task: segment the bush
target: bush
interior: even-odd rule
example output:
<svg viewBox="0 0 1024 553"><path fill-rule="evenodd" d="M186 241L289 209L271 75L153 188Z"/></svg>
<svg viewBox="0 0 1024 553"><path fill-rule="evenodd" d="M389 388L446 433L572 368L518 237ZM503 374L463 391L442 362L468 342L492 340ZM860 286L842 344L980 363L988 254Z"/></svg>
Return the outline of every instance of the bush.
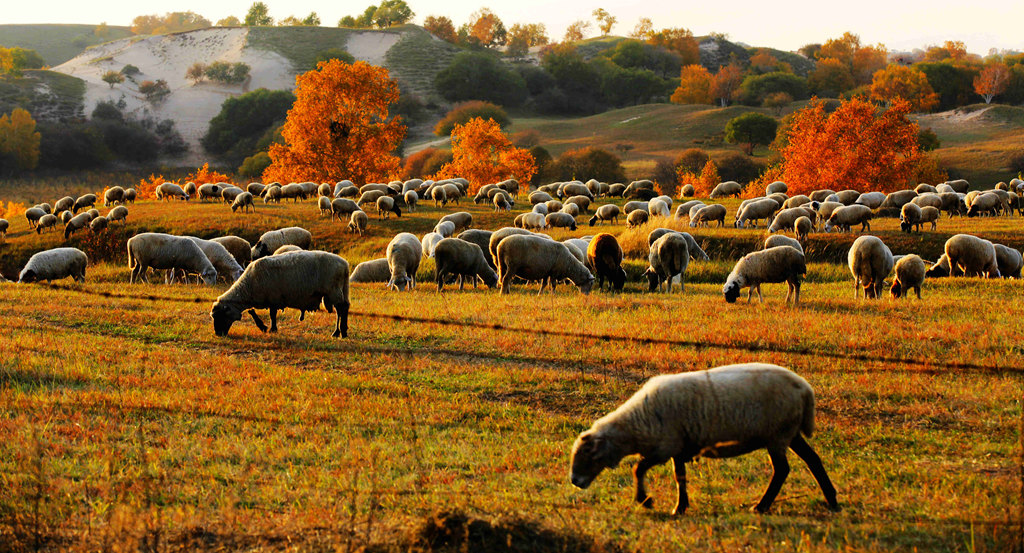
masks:
<svg viewBox="0 0 1024 553"><path fill-rule="evenodd" d="M675 191L679 185L678 174L675 164L671 161L666 159L659 159L656 164L652 175L652 179L658 186L663 195L675 196Z"/></svg>
<svg viewBox="0 0 1024 553"><path fill-rule="evenodd" d="M452 151L446 150L431 147L426 148L408 156L404 162L402 171L401 178L406 180L414 178L426 178L438 172L442 166L452 161Z"/></svg>
<svg viewBox="0 0 1024 553"><path fill-rule="evenodd" d="M86 124L73 124L39 123L36 129L41 133L39 167L66 170L77 170L97 168L105 164L113 158L113 154L106 145L102 134L93 126Z"/></svg>
<svg viewBox="0 0 1024 553"><path fill-rule="evenodd" d="M526 64L517 67L518 74L524 79L528 92L532 96L536 96L556 86L555 79L547 71L540 67Z"/></svg>
<svg viewBox="0 0 1024 553"><path fill-rule="evenodd" d="M621 182L626 180L625 171L619 158L610 152L594 147L566 151L551 164L550 173L555 179L563 181L596 179L605 182Z"/></svg>
<svg viewBox="0 0 1024 553"><path fill-rule="evenodd" d="M538 145L540 141L540 133L533 129L529 129L515 133L511 136L511 142L516 147L529 149Z"/></svg>
<svg viewBox="0 0 1024 553"><path fill-rule="evenodd" d="M721 181L733 180L742 183L747 183L758 178L766 167L766 163L746 155L737 152L733 152L717 158L716 157L715 162Z"/></svg>
<svg viewBox="0 0 1024 553"><path fill-rule="evenodd" d="M146 99L152 103L156 103L164 99L170 92L169 88L165 80L160 79L156 81L143 81L139 86L139 91L146 96Z"/></svg>
<svg viewBox="0 0 1024 553"><path fill-rule="evenodd" d="M119 72L127 77L131 77L135 75L140 73L139 68L131 64L126 64Z"/></svg>
<svg viewBox="0 0 1024 553"><path fill-rule="evenodd" d="M225 100L219 113L210 122L208 130L201 140L201 144L207 152L219 156L232 165L241 163L244 159L269 146L269 140L265 147L260 147L258 143L265 135L267 131L280 125L285 119L288 111L295 102L295 96L291 92L283 90L272 91L264 89L259 89L239 96Z"/></svg>
<svg viewBox="0 0 1024 553"><path fill-rule="evenodd" d="M257 152L257 153L244 159L237 171L239 175L249 178L258 179L267 167L269 167L272 161L267 152Z"/></svg>
<svg viewBox="0 0 1024 553"><path fill-rule="evenodd" d="M529 153L533 156L537 171L532 178L530 184L534 186L539 186L544 179L548 176L551 170L551 164L553 159L549 152L544 148L540 146L535 146L529 149ZM554 178L549 180L555 180Z"/></svg>
<svg viewBox="0 0 1024 553"><path fill-rule="evenodd" d="M221 61L217 61L208 65L205 70L206 77L213 81L228 84L238 84L244 82L249 75L251 69L249 65L241 62L230 63Z"/></svg>
<svg viewBox="0 0 1024 553"><path fill-rule="evenodd" d="M455 56L449 66L438 73L435 78L434 83L437 90L447 100L455 102L471 100L483 100L506 106L519 106L527 99L527 84L519 73L511 69L493 54L482 52L462 52Z"/></svg>
<svg viewBox="0 0 1024 553"><path fill-rule="evenodd" d="M804 99L808 98L807 80L790 73L778 72L772 72L761 75L752 75L745 78L740 87L738 94L740 102L749 105L761 105L767 96L774 93L787 93L794 99Z"/></svg>
<svg viewBox="0 0 1024 553"><path fill-rule="evenodd" d="M340 48L330 48L317 53L314 58L311 69L316 69L319 63L323 61L328 61L333 59L337 59L345 63L352 64L355 60L354 56L348 52Z"/></svg>
<svg viewBox="0 0 1024 553"><path fill-rule="evenodd" d="M920 151L932 151L939 148L941 146L941 142L936 133L930 128L920 129L918 136L918 143Z"/></svg>
<svg viewBox="0 0 1024 553"><path fill-rule="evenodd" d="M710 158L706 152L696 148L693 148L682 151L676 159L674 164L676 172L683 171L695 174L699 174Z"/></svg>
<svg viewBox="0 0 1024 553"><path fill-rule="evenodd" d="M1024 149L1011 155L1009 161L1009 167L1011 171L1019 175L1024 173Z"/></svg>
<svg viewBox="0 0 1024 553"><path fill-rule="evenodd" d="M755 112L751 112L739 116L729 121L725 128L725 140L730 143L736 143L741 144L746 154L751 156L755 145L770 145L776 137L779 122L772 117Z"/></svg>
<svg viewBox="0 0 1024 553"><path fill-rule="evenodd" d="M506 112L502 107L486 101L468 101L456 105L435 127L434 134L440 136L449 136L456 124L464 124L476 117L493 120L503 128L508 126L511 122Z"/></svg>

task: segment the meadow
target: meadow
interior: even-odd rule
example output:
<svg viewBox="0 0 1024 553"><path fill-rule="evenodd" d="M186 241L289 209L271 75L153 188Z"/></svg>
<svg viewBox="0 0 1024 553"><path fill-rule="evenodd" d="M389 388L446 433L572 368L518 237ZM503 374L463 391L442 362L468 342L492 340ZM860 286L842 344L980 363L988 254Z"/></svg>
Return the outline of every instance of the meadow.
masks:
<svg viewBox="0 0 1024 553"><path fill-rule="evenodd" d="M765 304L724 303L720 288L736 259L763 241L765 229L693 229L713 260L690 264L685 293L649 295L637 279L645 266L647 228L627 231L621 224L550 232L557 239L606 231L621 237L631 280L623 294L581 294L569 284L539 297L534 286L519 286L507 297L485 288L436 292L430 259L421 266L418 288L408 293L389 292L380 284L353 284L349 338L330 339L333 314L281 315L279 334L261 334L248 319L235 325L226 340L213 336L210 304L227 286L129 284L123 242L136 232L159 231L209 236L233 233L253 241L265 230L298 224L313 232L315 247L337 252L353 263L382 256L390 237L401 230L422 235L446 212L470 210L478 228L499 229L525 207L498 215L481 206L428 207L385 223L372 215L367 236L345 234L343 224L318 217L315 201L257 207L256 215L232 215L225 204L139 202L131 207L127 226L95 237L83 232L70 240L93 260L85 284L0 285L0 490L0 550L585 551L836 551L1004 551L1022 548L1022 369L1020 280L943 279L926 282L923 300L855 300L844 254L855 235L810 235L809 271L798 307L784 305L785 285L765 285ZM656 506L650 512L631 503L632 457L583 492L568 482L568 456L576 435L628 397L650 376L749 361L780 363L808 379L817 394L817 431L811 439L838 490L842 512L829 513L807 468L790 455L793 470L770 515L750 514L772 472L764 451L731 460L700 460L689 468L690 511L678 520L668 516L674 491L670 467L653 469L648 487ZM1020 218L940 219L938 231L903 235L895 219L877 218L871 227L897 254L915 252L933 260L947 237L967 231L1021 249ZM59 233L29 233L24 219L12 219L0 269L10 279L31 253L65 243ZM27 194L0 189L0 198ZM727 200L730 222L738 200Z"/></svg>

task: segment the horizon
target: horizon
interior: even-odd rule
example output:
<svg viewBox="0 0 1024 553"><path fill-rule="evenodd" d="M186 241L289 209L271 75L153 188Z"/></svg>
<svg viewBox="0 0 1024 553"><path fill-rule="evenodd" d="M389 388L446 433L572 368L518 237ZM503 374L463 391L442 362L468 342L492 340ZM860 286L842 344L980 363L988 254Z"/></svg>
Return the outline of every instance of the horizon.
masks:
<svg viewBox="0 0 1024 553"><path fill-rule="evenodd" d="M991 21L1024 19L1024 3L1002 0L967 9L961 4L946 0L925 7L869 0L855 13L844 13L842 18L809 17L794 21L789 16L795 10L823 10L821 6L798 0L789 0L766 11L749 0L742 0L738 8L726 12L712 7L640 6L618 0L611 2L585 2L577 0L562 4L552 13L544 13L550 4L535 0L508 3L426 0L407 1L416 15L411 22L420 25L429 15L443 15L451 18L456 27L466 22L472 13L487 6L509 27L516 23L543 23L552 42L560 41L568 25L577 20L593 22L592 11L601 7L619 19L610 35L627 36L641 17L651 17L655 28L685 27L699 37L714 32L727 35L729 40L751 46L793 51L806 44L821 43L847 32L859 35L863 44L883 44L891 51L910 51L943 44L946 40L963 41L969 52L984 56L995 50L1023 50L1024 46L1012 26L992 27ZM168 2L159 10L143 10L135 3L118 0L98 6L60 0L46 5L21 4L5 9L3 24L69 24L130 26L136 16L182 11L192 11L214 22L232 15L242 19L253 0L227 0L201 4L187 0ZM291 15L301 18L316 11L325 27L334 27L342 16L359 14L371 1L348 10L334 7L328 10L309 0L300 0L286 4L267 0L271 16L277 21ZM881 22L870 14L886 12L891 15ZM599 36L593 24L587 34L587 39ZM956 28L955 32L935 31L941 28ZM737 13L751 15L737 18ZM785 32L777 30L785 24Z"/></svg>

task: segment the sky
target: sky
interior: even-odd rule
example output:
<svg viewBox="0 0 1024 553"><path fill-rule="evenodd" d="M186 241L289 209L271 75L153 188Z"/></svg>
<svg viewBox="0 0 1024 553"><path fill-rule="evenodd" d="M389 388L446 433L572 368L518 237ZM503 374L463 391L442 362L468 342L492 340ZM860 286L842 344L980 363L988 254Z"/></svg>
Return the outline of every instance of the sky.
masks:
<svg viewBox="0 0 1024 553"><path fill-rule="evenodd" d="M515 23L544 23L553 42L561 39L567 26L577 19L593 21L592 10L602 7L619 20L611 33L626 36L641 17L651 17L655 28L684 27L699 36L712 32L725 33L732 41L787 50L837 37L848 31L860 36L862 44L883 44L891 50L908 50L941 44L947 40L962 40L971 52L984 55L992 48L1024 51L1024 35L1017 24L1024 19L1024 0L994 0L978 3L949 0L922 1L864 0L853 3L828 3L799 0L733 0L727 3L666 1L643 3L632 0L406 0L416 14L414 22L420 24L427 15L448 15L457 27L482 6L490 7L508 27ZM241 19L254 0L173 0L156 3L121 0L86 1L51 0L44 2L8 2L0 14L0 24L27 23L71 23L128 25L136 15L193 10L214 22L231 14ZM334 25L342 16L359 14L372 2L326 2L315 0L264 0L276 20L293 14L301 18L315 10L325 25ZM596 35L596 28L591 28L590 36Z"/></svg>

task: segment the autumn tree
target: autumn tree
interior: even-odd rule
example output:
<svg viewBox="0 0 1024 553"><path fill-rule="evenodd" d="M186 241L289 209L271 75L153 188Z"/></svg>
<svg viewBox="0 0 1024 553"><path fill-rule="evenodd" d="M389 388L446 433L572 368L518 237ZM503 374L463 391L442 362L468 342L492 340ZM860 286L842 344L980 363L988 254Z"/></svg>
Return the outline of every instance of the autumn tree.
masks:
<svg viewBox="0 0 1024 553"><path fill-rule="evenodd" d="M135 17L132 22L131 31L135 34L163 34L187 31L210 27L212 22L202 16L190 11L184 12L170 12L163 16L151 15L144 15Z"/></svg>
<svg viewBox="0 0 1024 553"><path fill-rule="evenodd" d="M779 60L767 49L762 48L757 51L758 52L749 58L750 69L754 72L760 74L775 72L779 72L792 73L792 67L788 64Z"/></svg>
<svg viewBox="0 0 1024 553"><path fill-rule="evenodd" d="M892 65L875 73L871 87L871 98L890 104L898 98L908 102L913 111L927 111L939 104L939 96L933 90L924 73L914 68L897 65Z"/></svg>
<svg viewBox="0 0 1024 553"><path fill-rule="evenodd" d="M660 46L681 55L681 63L684 65L700 63L700 56L699 45L690 30L683 28L667 28L655 33L653 32L647 36L647 42L655 46Z"/></svg>
<svg viewBox="0 0 1024 553"><path fill-rule="evenodd" d="M541 46L546 45L549 41L544 24L517 24L511 26L508 32L508 45L506 53L510 56L516 58L522 58L529 52L529 48L536 46Z"/></svg>
<svg viewBox="0 0 1024 553"><path fill-rule="evenodd" d="M721 183L716 163L709 159L705 164L700 174L696 179L688 178L684 179L684 175L680 173L680 183L687 182L694 185L695 191L695 195L701 197L709 197L714 187Z"/></svg>
<svg viewBox="0 0 1024 553"><path fill-rule="evenodd" d="M205 77L207 67L205 63L197 62L190 66L186 71L185 77L190 80L195 84L197 84L202 81Z"/></svg>
<svg viewBox="0 0 1024 553"><path fill-rule="evenodd" d="M823 58L818 61L814 69L808 76L808 86L812 92L820 96L829 97L838 97L841 93L854 87L854 80L849 67L840 60L835 58Z"/></svg>
<svg viewBox="0 0 1024 553"><path fill-rule="evenodd" d="M787 132L788 143L782 150L784 168L782 178L789 186L789 194L805 194L819 188L844 189L848 188L877 190L888 192L904 188L919 162L921 155L918 145L918 126L907 117L912 107L908 102L897 99L886 109L880 109L870 102L856 99L843 102L833 113L827 113L824 101L815 100L807 107L796 113Z"/></svg>
<svg viewBox="0 0 1024 553"><path fill-rule="evenodd" d="M38 163L40 151L41 134L36 131L36 123L27 110L20 108L15 108L11 113L0 116L0 172L15 172L35 169Z"/></svg>
<svg viewBox="0 0 1024 553"><path fill-rule="evenodd" d="M462 177L470 181L470 193L474 192L484 185L512 178L520 182L529 182L536 172L534 157L527 150L514 147L499 125L494 120L475 118L462 125L456 125L451 136L453 161L443 166L435 177L436 179Z"/></svg>
<svg viewBox="0 0 1024 553"><path fill-rule="evenodd" d="M584 40L585 34L590 29L590 23L582 20L577 20L568 26L563 39L565 43L578 42Z"/></svg>
<svg viewBox="0 0 1024 553"><path fill-rule="evenodd" d="M490 48L501 46L507 43L507 31L502 21L488 8L483 8L470 16L470 20L460 28L459 37L466 42Z"/></svg>
<svg viewBox="0 0 1024 553"><path fill-rule="evenodd" d="M102 75L101 79L109 85L111 89L117 84L123 83L125 81L125 77L121 73L117 71L110 70L106 72Z"/></svg>
<svg viewBox="0 0 1024 553"><path fill-rule="evenodd" d="M629 36L632 38L641 39L646 39L653 34L653 23L651 19L645 17L640 19Z"/></svg>
<svg viewBox="0 0 1024 553"><path fill-rule="evenodd" d="M925 52L923 61L927 62L956 61L964 60L968 57L968 53L964 44L962 41L947 41L941 46L932 46L927 48Z"/></svg>
<svg viewBox="0 0 1024 553"><path fill-rule="evenodd" d="M393 154L405 136L406 128L399 117L391 117L388 108L399 100L398 85L389 77L387 69L360 62L347 64L337 59L319 63L318 69L296 76L296 100L281 131L285 144L272 144L269 153L272 163L263 174L264 181L286 182L305 181L326 182L347 178L359 183L385 180L399 171L400 159Z"/></svg>
<svg viewBox="0 0 1024 553"><path fill-rule="evenodd" d="M610 34L611 30L618 21L616 17L610 15L607 11L602 8L598 8L591 13L597 21L597 26L601 33L601 36L607 36Z"/></svg>
<svg viewBox="0 0 1024 553"><path fill-rule="evenodd" d="M443 16L428 16L424 21L423 28L436 37L451 43L455 43L458 39L453 23L450 18Z"/></svg>
<svg viewBox="0 0 1024 553"><path fill-rule="evenodd" d="M713 77L707 69L700 65L693 64L682 67L679 87L675 90L670 99L671 103L686 104L709 104L712 100L711 90Z"/></svg>
<svg viewBox="0 0 1024 553"><path fill-rule="evenodd" d="M850 68L853 77L856 85L865 85L871 83L874 75L877 71L885 68L888 64L888 51L884 45L879 44L875 46L863 46L855 50Z"/></svg>
<svg viewBox="0 0 1024 553"><path fill-rule="evenodd" d="M270 26L274 24L274 20L269 14L269 8L264 2L259 1L253 3L250 7L245 17L244 22L244 26Z"/></svg>
<svg viewBox="0 0 1024 553"><path fill-rule="evenodd" d="M765 96L762 102L762 106L773 110L776 116L780 115L782 110L795 100L792 95L786 92L774 92L766 95Z"/></svg>
<svg viewBox="0 0 1024 553"><path fill-rule="evenodd" d="M980 95L985 99L986 104L990 104L994 97L1001 94L1006 91L1010 78L1010 69L1003 63L997 62L988 64L973 81L975 92Z"/></svg>
<svg viewBox="0 0 1024 553"><path fill-rule="evenodd" d="M744 77L742 69L736 63L732 63L728 65L721 67L712 80L711 90L713 98L717 99L722 107L727 107L742 83Z"/></svg>
<svg viewBox="0 0 1024 553"><path fill-rule="evenodd" d="M753 151L756 145L769 145L775 139L778 123L777 119L755 112L750 112L731 119L725 126L725 140L730 143L736 143L741 144L744 151L747 155L753 155Z"/></svg>
<svg viewBox="0 0 1024 553"><path fill-rule="evenodd" d="M227 27L240 26L243 24L237 17L232 15L219 20L216 22L216 26L223 26Z"/></svg>

